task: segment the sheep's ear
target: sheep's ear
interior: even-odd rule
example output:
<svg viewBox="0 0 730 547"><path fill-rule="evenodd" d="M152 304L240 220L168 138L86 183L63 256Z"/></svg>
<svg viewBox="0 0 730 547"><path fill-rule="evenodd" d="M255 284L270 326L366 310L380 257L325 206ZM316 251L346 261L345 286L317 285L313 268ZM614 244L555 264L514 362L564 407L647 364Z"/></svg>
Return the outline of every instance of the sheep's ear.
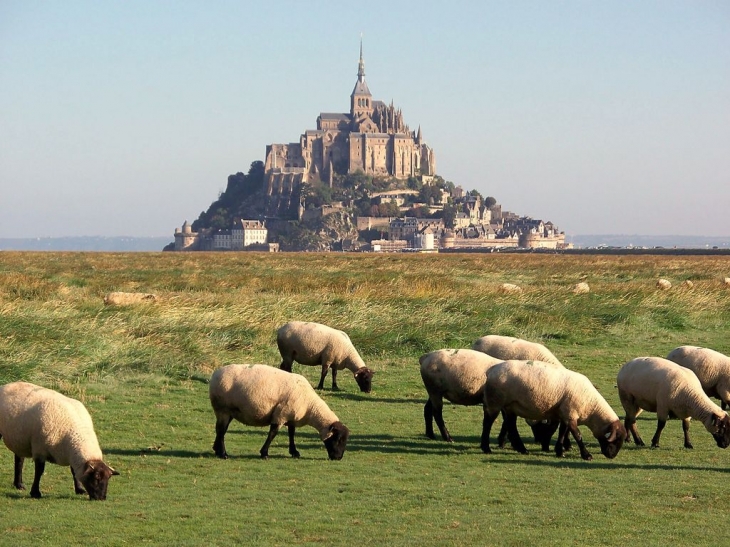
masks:
<svg viewBox="0 0 730 547"><path fill-rule="evenodd" d="M322 441L325 441L332 437L334 434L334 432L332 428L329 428L325 433L321 435Z"/></svg>
<svg viewBox="0 0 730 547"><path fill-rule="evenodd" d="M109 467L112 476L119 476L120 474L116 469Z"/></svg>

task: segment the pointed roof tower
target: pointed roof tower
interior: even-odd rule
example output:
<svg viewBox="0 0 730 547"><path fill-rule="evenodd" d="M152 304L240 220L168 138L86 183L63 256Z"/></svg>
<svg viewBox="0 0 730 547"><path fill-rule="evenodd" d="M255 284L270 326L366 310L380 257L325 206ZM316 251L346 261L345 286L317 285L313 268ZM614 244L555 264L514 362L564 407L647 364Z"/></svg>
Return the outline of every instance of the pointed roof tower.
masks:
<svg viewBox="0 0 730 547"><path fill-rule="evenodd" d="M370 116L374 110L373 105L372 96L365 80L365 74L362 45L362 36L360 42L360 54L357 74L358 78L351 96L351 115L355 118L363 114Z"/></svg>

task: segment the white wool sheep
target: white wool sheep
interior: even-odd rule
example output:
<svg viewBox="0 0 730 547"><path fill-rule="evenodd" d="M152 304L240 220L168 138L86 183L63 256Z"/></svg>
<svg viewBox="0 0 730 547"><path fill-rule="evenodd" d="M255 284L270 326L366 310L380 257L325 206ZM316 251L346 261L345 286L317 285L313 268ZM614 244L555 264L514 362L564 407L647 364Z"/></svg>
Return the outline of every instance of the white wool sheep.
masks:
<svg viewBox="0 0 730 547"><path fill-rule="evenodd" d="M104 304L108 306L122 306L140 303L149 303L156 302L158 299L157 295L148 293L111 292L104 297Z"/></svg>
<svg viewBox="0 0 730 547"><path fill-rule="evenodd" d="M472 345L472 349L485 353L501 360L533 360L551 363L562 367L563 365L551 351L541 344L509 336L493 335L488 335L477 339Z"/></svg>
<svg viewBox="0 0 730 547"><path fill-rule="evenodd" d="M434 439L433 420L435 420L444 441L453 442L452 438L445 425L443 418L443 398L454 404L468 406L482 405L483 401L482 391L486 380L486 371L501 360L477 351L466 349L441 349L421 356L419 360L421 376L429 397L424 407L426 434L429 438Z"/></svg>
<svg viewBox="0 0 730 547"><path fill-rule="evenodd" d="M277 330L277 344L282 358L281 369L291 372L293 361L310 366L321 366L321 377L317 389L323 389L324 383L328 370L332 369L332 389L337 391L336 375L338 370L347 369L352 372L359 387L362 392L371 392L373 371L366 366L346 333L328 326L313 322L290 321Z"/></svg>
<svg viewBox="0 0 730 547"><path fill-rule="evenodd" d="M686 289L691 289L694 287L694 283L690 280L686 280L682 282L681 286Z"/></svg>
<svg viewBox="0 0 730 547"><path fill-rule="evenodd" d="M103 462L103 458L89 413L81 402L67 397L53 390L24 382L13 382L0 387L0 436L6 445L15 455L14 487L18 489L24 489L22 474L24 458L32 458L35 464L35 475L30 494L33 498L41 498L39 484L47 462L71 467L75 492L79 494L87 493L92 500L106 500L109 477L120 474Z"/></svg>
<svg viewBox="0 0 730 547"><path fill-rule="evenodd" d="M522 293L522 288L516 284L508 283L503 283L499 289L501 293L508 294L518 294Z"/></svg>
<svg viewBox="0 0 730 547"><path fill-rule="evenodd" d="M493 366L487 372L487 379L484 391L485 415L481 449L486 453L491 453L489 446L489 434L493 423L500 411L504 411L511 443L518 452L527 453L516 429L516 416L536 420L560 420L560 430L555 449L558 456L563 456L565 434L569 429L578 444L582 459L590 460L593 456L586 450L578 425L586 424L600 444L601 452L608 458L614 458L620 450L627 434L616 413L586 377L576 372L538 361L510 360Z"/></svg>
<svg viewBox="0 0 730 547"><path fill-rule="evenodd" d="M707 348L686 345L675 348L667 355L667 359L693 371L699 380L705 393L710 397L715 397L721 400L721 407L724 411L730 404L730 357L714 350Z"/></svg>
<svg viewBox="0 0 730 547"><path fill-rule="evenodd" d="M730 287L730 277L725 277L723 280L723 284L727 287Z"/></svg>
<svg viewBox="0 0 730 547"><path fill-rule="evenodd" d="M579 282L574 286L573 291L574 294L586 294L590 292L590 288L587 282Z"/></svg>
<svg viewBox="0 0 730 547"><path fill-rule="evenodd" d="M657 413L658 426L652 441L652 447L658 447L660 435L670 416L682 420L684 435L684 447L692 448L689 436L690 417L699 420L713 436L718 446L725 449L730 443L730 417L704 394L699 380L692 371L666 359L655 357L641 357L625 363L618 373L617 384L621 403L626 412L625 427L632 434L635 444L644 446L636 425L636 417L644 410Z"/></svg>
<svg viewBox="0 0 730 547"><path fill-rule="evenodd" d="M510 360L532 360L549 363L562 368L562 364L551 351L541 344L509 336L493 335L487 335L476 340L472 345L472 349L488 354L503 361ZM551 438L559 426L559 422L550 420L542 421L527 420L534 434L535 441L541 444L543 451L549 451ZM503 448L507 431L503 425L498 438L498 446ZM570 449L570 443L566 436L564 445L565 449Z"/></svg>
<svg viewBox="0 0 730 547"><path fill-rule="evenodd" d="M661 290L670 290L672 285L671 282L666 279L661 278L656 282L656 287Z"/></svg>
<svg viewBox="0 0 730 547"><path fill-rule="evenodd" d="M269 434L260 451L261 458L267 459L269 446L281 427L286 425L289 433L289 453L297 459L300 455L295 446L294 439L295 428L308 424L316 429L325 445L330 459L339 460L343 457L349 433L347 428L321 399L303 376L264 365L251 365L233 364L218 369L212 374L209 387L209 397L216 416L216 434L213 449L218 457L224 459L228 457L225 447L224 437L231 421L235 419L246 425L257 426L270 426Z"/></svg>

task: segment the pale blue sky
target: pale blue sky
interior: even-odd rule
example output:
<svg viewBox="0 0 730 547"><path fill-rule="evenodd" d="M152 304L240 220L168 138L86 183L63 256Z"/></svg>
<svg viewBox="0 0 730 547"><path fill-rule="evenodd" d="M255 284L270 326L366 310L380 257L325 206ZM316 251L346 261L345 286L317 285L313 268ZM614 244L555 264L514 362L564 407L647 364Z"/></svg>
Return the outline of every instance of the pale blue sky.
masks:
<svg viewBox="0 0 730 547"><path fill-rule="evenodd" d="M394 101L413 130L421 125L425 140L436 150L437 170L445 179L496 197L506 210L555 222L568 234L668 234L730 236L727 212L730 205L730 3L725 1L591 2L452 2L442 3L369 1L360 9L352 2L242 2L62 1L0 0L0 237L102 235L167 236L186 219L192 221L224 190L228 176L263 158L267 143L297 141L303 130L314 128L319 112L346 112L356 78L360 32L364 35L366 79L375 99Z"/></svg>

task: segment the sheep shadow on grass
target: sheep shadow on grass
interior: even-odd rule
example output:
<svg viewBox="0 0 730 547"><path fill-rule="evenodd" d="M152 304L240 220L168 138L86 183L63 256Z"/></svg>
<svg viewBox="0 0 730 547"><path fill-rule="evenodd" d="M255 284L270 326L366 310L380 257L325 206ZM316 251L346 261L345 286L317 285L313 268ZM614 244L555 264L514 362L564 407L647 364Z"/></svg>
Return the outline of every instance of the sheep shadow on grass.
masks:
<svg viewBox="0 0 730 547"><path fill-rule="evenodd" d="M531 454L523 455L514 453L510 455L498 455L494 454L487 456L483 459L484 463L507 464L519 464L529 466L537 466L555 468L568 468L572 470L582 470L601 469L624 470L634 469L641 470L688 471L730 473L730 468L724 468L707 466L691 465L664 464L605 461L596 460L602 455L594 456L594 461L585 461L579 458L573 459L556 458L555 456L539 458L531 457Z"/></svg>

